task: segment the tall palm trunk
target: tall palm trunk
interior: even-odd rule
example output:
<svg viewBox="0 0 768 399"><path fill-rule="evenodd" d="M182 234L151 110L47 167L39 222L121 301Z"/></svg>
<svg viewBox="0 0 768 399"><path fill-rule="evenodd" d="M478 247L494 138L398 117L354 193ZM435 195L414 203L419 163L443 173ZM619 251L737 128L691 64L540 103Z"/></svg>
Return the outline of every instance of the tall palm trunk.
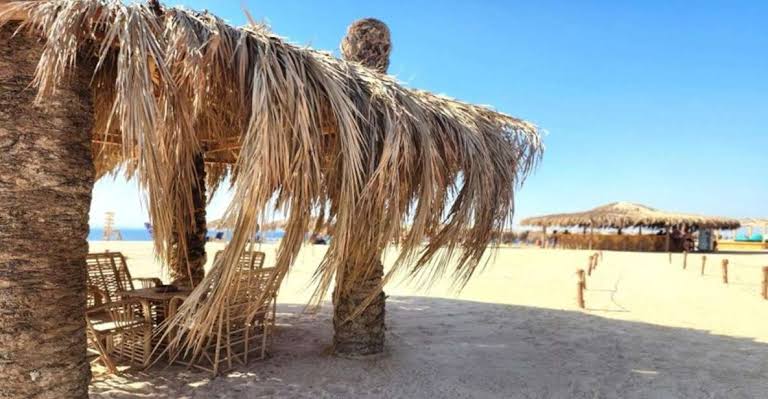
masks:
<svg viewBox="0 0 768 399"><path fill-rule="evenodd" d="M368 276L362 276L360 281L350 282L352 281L336 282L344 285L350 289L338 293L339 287L334 294L334 349L337 354L344 356L362 356L380 353L384 350L385 330L385 295L380 286L383 276L383 266L380 260L376 258L374 268ZM373 295L373 299L360 313L361 306ZM355 312L359 312L357 316L352 318Z"/></svg>
<svg viewBox="0 0 768 399"><path fill-rule="evenodd" d="M12 38L13 26L0 27L0 165L0 398L87 398L90 370L86 357L85 312L86 300L86 276L85 257L88 251L88 217L94 180L94 171L91 153L92 105L88 69L79 65L77 75L63 84L54 101L38 106L33 105L35 90L29 88L41 50L40 42L20 34Z"/></svg>
<svg viewBox="0 0 768 399"><path fill-rule="evenodd" d="M200 153L195 159L195 167L198 180L196 185L192 189L195 212L195 226L188 230L186 238L187 249L185 254L179 245L177 232L173 235L175 250L170 261L170 272L174 285L192 288L201 282L204 276L204 268L206 261L206 253L205 248L207 231L206 220L206 182L204 155Z"/></svg>
<svg viewBox="0 0 768 399"><path fill-rule="evenodd" d="M358 281L348 281L348 276L352 273L344 273L345 280L337 279L337 287L334 293L334 349L337 354L344 356L363 356L383 352L385 336L385 295L381 287L383 277L382 248L370 248L371 260L365 265L348 264L344 266L352 269L373 264L370 272L361 276ZM357 62L380 73L385 73L389 65L389 56L391 49L391 41L389 29L382 21L368 18L356 21L351 25L341 43L342 54L345 60ZM372 299L361 312L361 308L369 298ZM378 220L374 217L366 220ZM342 285L345 289L339 290Z"/></svg>

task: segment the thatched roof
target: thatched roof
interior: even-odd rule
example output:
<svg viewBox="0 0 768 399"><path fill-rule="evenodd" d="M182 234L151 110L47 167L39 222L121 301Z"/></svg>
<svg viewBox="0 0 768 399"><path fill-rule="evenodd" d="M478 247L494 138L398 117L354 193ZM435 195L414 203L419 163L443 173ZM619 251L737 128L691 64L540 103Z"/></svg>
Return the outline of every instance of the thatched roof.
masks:
<svg viewBox="0 0 768 399"><path fill-rule="evenodd" d="M764 228L762 227L768 226L768 218L744 218L739 220L742 227L757 227Z"/></svg>
<svg viewBox="0 0 768 399"><path fill-rule="evenodd" d="M583 212L556 214L528 218L521 221L521 225L538 226L561 226L565 227L572 226L604 228L647 227L660 227L678 225L698 226L704 228L732 229L739 226L739 220L717 217L710 217L690 214L666 212L642 205L626 202L617 202L602 206Z"/></svg>
<svg viewBox="0 0 768 399"><path fill-rule="evenodd" d="M195 212L190 188L195 184L194 158L204 153L213 186L232 174L234 197L224 217L235 222L234 237L205 280L178 311L175 321L197 327L184 338L200 344L213 328L231 288L232 268L270 207L287 216L286 233L277 252L275 284L287 273L297 256L314 213L334 222L334 238L316 274L318 288L313 298L320 301L342 269L357 276L368 273L369 257L376 256L394 240L400 243L401 253L385 280L405 267L432 280L449 271L460 285L472 275L495 232L512 219L514 191L538 162L543 149L535 125L488 108L405 87L393 78L315 50L291 44L255 23L238 29L211 14L170 7L161 15L143 5L126 5L117 0L55 0L11 3L0 0L0 23L22 19L24 29L41 37L44 48L33 84L41 103L55 95L58 84L75 68L96 64L93 83L95 108L94 155L103 172L125 162L146 194L158 255L168 258L171 235L186 236ZM412 228L403 236L403 222L412 220ZM352 281L349 274L339 277L339 281ZM213 289L207 296L200 290Z"/></svg>
<svg viewBox="0 0 768 399"><path fill-rule="evenodd" d="M206 222L209 228L221 230L231 230L236 228L236 221L223 218L216 219ZM269 231L283 229L288 225L288 220L283 219L267 222L259 226L259 231ZM312 229L317 222L317 218L311 218L309 224Z"/></svg>

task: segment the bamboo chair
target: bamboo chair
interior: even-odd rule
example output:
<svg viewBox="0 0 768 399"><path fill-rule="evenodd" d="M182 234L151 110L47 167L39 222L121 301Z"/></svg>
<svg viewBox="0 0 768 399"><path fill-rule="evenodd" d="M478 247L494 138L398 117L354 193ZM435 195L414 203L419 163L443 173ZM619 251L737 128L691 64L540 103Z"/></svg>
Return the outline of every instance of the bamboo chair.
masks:
<svg viewBox="0 0 768 399"><path fill-rule="evenodd" d="M151 343L152 333L152 323L145 315L145 310L142 303L138 300L122 300L114 302L110 302L88 310L86 319L87 323L87 333L89 340L99 354L99 358L112 374L117 371L113 357L117 357L126 360L131 363L146 367L149 363L152 347Z"/></svg>
<svg viewBox="0 0 768 399"><path fill-rule="evenodd" d="M263 268L266 255L264 252L256 251L246 251L239 257L238 269L239 271L250 270L258 270ZM223 254L224 250L218 250L214 256L214 264L218 259ZM273 308L271 314L276 314L276 301L272 301ZM272 323L270 327L274 327L274 317L270 319L271 323ZM278 293L274 292L275 299Z"/></svg>
<svg viewBox="0 0 768 399"><path fill-rule="evenodd" d="M238 270L243 270L258 269L262 268L264 263L265 257L265 253L257 251L247 251L240 255L239 259ZM214 264L223 253L223 249L216 252L214 259Z"/></svg>
<svg viewBox="0 0 768 399"><path fill-rule="evenodd" d="M88 271L88 278L89 290L93 291L93 303L89 297L89 306L97 306L96 300L99 299L104 303L117 301L121 299L119 295L121 291L135 290L134 281L138 281L141 288L150 288L162 285L162 281L157 278L132 278L130 273L124 256L119 252L104 252L102 253L91 253L87 255L86 260Z"/></svg>
<svg viewBox="0 0 768 399"><path fill-rule="evenodd" d="M177 348L172 357L178 363L210 372L216 376L238 364L245 365L254 352L258 353L260 360L265 358L270 332L274 326L276 303L276 291L269 286L276 268L253 267L263 264L264 253L256 252L252 257L259 258L258 262L249 260L239 263L233 289L216 326L216 331L210 335L206 344L199 354L194 356L184 348ZM262 295L268 300L254 313L253 303ZM171 313L181 304L181 297L171 301Z"/></svg>
<svg viewBox="0 0 768 399"><path fill-rule="evenodd" d="M108 328L98 331L97 326L102 326L118 323L124 323L124 315L115 311L126 302L120 296L120 292L134 290L134 281L138 281L142 288L154 287L163 283L158 278L132 278L128 269L124 256L120 252L89 253L86 258L87 268L87 312L88 334L92 349L98 354L97 359L103 363L111 374L116 371L112 354L134 361L140 359L143 366L147 364L149 353L145 348L148 344L148 336L137 330L126 332ZM150 310L143 308L140 303L136 314L141 316L151 324L152 316ZM117 308L112 308L109 304L118 303Z"/></svg>

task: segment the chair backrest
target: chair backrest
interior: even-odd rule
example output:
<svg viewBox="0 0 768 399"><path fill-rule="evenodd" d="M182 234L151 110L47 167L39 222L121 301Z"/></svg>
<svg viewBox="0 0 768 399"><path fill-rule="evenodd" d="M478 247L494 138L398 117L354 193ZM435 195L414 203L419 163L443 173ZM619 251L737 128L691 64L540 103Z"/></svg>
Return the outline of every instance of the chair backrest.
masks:
<svg viewBox="0 0 768 399"><path fill-rule="evenodd" d="M87 255L86 260L88 272L87 277L89 290L96 289L103 302L115 302L121 299L118 294L119 292L133 290L134 286L124 256L119 252L104 252L102 253L92 253ZM93 300L90 294L88 307L98 305L98 303L89 303Z"/></svg>
<svg viewBox="0 0 768 399"><path fill-rule="evenodd" d="M248 322L250 317L254 314L254 305L259 298L265 299L260 311L268 309L273 293L270 284L276 269L273 267L269 268L247 269L238 269L235 280L233 282L233 291L227 302L226 311L229 325L233 328L245 326Z"/></svg>
<svg viewBox="0 0 768 399"><path fill-rule="evenodd" d="M237 270L239 271L246 270L253 270L260 269L263 267L265 256L265 252L255 251L251 252L245 251L240 257ZM225 251L221 250L217 251L214 257L214 264Z"/></svg>

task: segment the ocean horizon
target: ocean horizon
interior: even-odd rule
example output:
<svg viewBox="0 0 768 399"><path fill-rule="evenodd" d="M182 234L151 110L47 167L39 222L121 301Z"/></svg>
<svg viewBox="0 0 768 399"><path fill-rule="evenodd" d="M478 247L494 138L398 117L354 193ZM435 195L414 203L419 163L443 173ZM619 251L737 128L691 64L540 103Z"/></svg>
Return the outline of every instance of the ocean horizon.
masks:
<svg viewBox="0 0 768 399"><path fill-rule="evenodd" d="M118 227L114 229L120 232L123 241L152 241L152 236L146 228L129 227ZM90 229L87 241L104 241L103 237L104 231L103 227L95 227ZM262 233L265 238L265 241L276 241L280 239L284 236L284 230L276 230ZM232 236L232 230L208 230L208 236L214 238L217 233L224 233L223 240L230 240Z"/></svg>

